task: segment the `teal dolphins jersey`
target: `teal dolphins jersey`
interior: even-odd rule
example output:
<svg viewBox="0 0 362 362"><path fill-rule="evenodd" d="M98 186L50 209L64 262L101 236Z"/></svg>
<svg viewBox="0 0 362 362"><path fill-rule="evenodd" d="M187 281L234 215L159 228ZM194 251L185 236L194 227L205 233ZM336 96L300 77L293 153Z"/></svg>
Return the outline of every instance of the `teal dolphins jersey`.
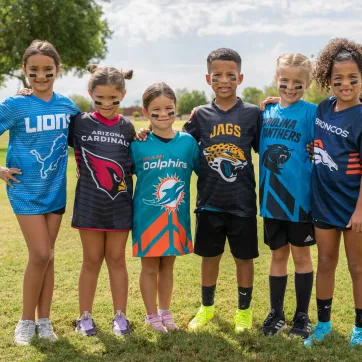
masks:
<svg viewBox="0 0 362 362"><path fill-rule="evenodd" d="M190 180L193 169L198 174L199 164L199 146L193 137L185 133L179 132L170 142L164 143L151 133L146 142L132 142L131 147L131 158L134 173L137 177L137 181L133 201L133 256L144 257L177 256L193 252L190 225Z"/></svg>
<svg viewBox="0 0 362 362"><path fill-rule="evenodd" d="M45 214L64 207L66 203L66 173L68 153L68 129L71 117L80 112L71 100L59 94L54 93L52 99L47 102L33 95L29 96L19 96L11 97L0 104L0 135L9 129L9 143L6 164L8 168L20 168L23 175L16 175L21 183L15 183L13 188L7 186L7 191L10 202L16 214Z"/></svg>

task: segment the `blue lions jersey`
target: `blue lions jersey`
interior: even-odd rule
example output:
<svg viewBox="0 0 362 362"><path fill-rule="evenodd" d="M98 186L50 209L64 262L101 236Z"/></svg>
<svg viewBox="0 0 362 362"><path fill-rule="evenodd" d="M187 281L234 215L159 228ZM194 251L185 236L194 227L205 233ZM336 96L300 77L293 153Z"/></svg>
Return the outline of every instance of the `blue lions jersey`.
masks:
<svg viewBox="0 0 362 362"><path fill-rule="evenodd" d="M131 142L131 159L137 179L136 188L134 193L133 226L132 236L133 240L133 256L144 257L176 256L187 254L193 251L190 226L190 178L193 169L198 174L199 164L199 147L193 136L180 132L170 141L165 143L150 133L147 142Z"/></svg>
<svg viewBox="0 0 362 362"><path fill-rule="evenodd" d="M64 96L54 93L52 99L47 102L33 95L29 96L17 96L8 98L4 103L0 104L0 135L9 129L9 143L6 163L7 167L18 168L22 170L22 175L16 175L20 183L13 183L13 188L7 186L7 191L10 202L16 214L44 214L64 207L66 203L66 173L68 150L67 140L70 117L76 115L79 111L73 102Z"/></svg>
<svg viewBox="0 0 362 362"><path fill-rule="evenodd" d="M362 146L362 104L337 112L333 111L336 101L336 96L325 100L319 105L315 125L314 157L315 159L312 180L313 195L312 200L312 215L314 219L339 227L345 228L354 212L359 195L362 170L361 166Z"/></svg>
<svg viewBox="0 0 362 362"><path fill-rule="evenodd" d="M314 125L317 105L301 100L283 109L280 104L268 105L263 113L263 120L260 143L259 191L260 207L260 215L269 218L298 222L311 222L311 175L313 165L306 150L306 144L314 141Z"/></svg>

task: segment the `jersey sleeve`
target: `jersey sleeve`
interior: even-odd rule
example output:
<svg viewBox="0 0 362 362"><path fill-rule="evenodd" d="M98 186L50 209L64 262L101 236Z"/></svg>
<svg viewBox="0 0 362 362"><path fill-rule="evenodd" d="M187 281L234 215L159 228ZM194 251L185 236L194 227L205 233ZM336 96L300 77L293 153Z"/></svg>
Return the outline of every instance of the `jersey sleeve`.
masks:
<svg viewBox="0 0 362 362"><path fill-rule="evenodd" d="M15 126L18 119L15 114L16 113L14 109L13 101L11 99L7 99L2 103L0 105L0 135L1 135L6 131L10 129Z"/></svg>
<svg viewBox="0 0 362 362"><path fill-rule="evenodd" d="M361 159L362 159L362 112L360 113L359 113L354 122L353 127L354 140Z"/></svg>
<svg viewBox="0 0 362 362"><path fill-rule="evenodd" d="M184 125L182 130L187 133L194 137L197 142L199 142L200 138L200 134L197 117L197 110L192 114L191 114L190 118Z"/></svg>
<svg viewBox="0 0 362 362"><path fill-rule="evenodd" d="M308 139L308 143L312 143L314 141L315 131L315 123L317 115L317 106L313 105L313 107L311 107L309 115L310 127L310 134Z"/></svg>
<svg viewBox="0 0 362 362"><path fill-rule="evenodd" d="M74 116L73 115L70 119L69 127L68 140L68 145L73 148L74 148L75 140L75 131L76 117Z"/></svg>
<svg viewBox="0 0 362 362"><path fill-rule="evenodd" d="M199 152L200 154L199 146L197 142L194 142L194 144L192 156L192 167L194 172L198 175L199 175Z"/></svg>
<svg viewBox="0 0 362 362"><path fill-rule="evenodd" d="M131 165L132 174L136 174L137 176L136 169L136 157L135 152L136 142L140 142L139 141L135 141L131 143L129 149L129 154L131 161L132 167Z"/></svg>
<svg viewBox="0 0 362 362"><path fill-rule="evenodd" d="M262 113L259 109L259 114L258 114L256 127L255 132L255 136L252 142L252 146L255 152L259 153L260 138L262 123Z"/></svg>

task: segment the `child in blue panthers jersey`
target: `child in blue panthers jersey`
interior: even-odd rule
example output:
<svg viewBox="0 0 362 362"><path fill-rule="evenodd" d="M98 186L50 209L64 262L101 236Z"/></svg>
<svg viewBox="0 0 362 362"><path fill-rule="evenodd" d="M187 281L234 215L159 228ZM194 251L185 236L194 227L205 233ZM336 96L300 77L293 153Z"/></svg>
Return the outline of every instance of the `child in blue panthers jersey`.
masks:
<svg viewBox="0 0 362 362"><path fill-rule="evenodd" d="M38 316L37 331L40 338L56 340L49 317L54 284L54 245L66 204L66 181L68 125L71 117L79 112L73 102L67 98L53 92L54 81L60 70L60 58L56 50L48 41L33 41L24 54L22 64L23 70L33 89L32 96L18 96L9 98L0 105L0 135L8 130L10 134L6 165L0 169L0 176L7 184L8 196L26 241L29 252L29 258L24 277L23 302L23 314L15 330L14 340L18 344L28 344L36 331L35 315L36 309Z"/></svg>
<svg viewBox="0 0 362 362"><path fill-rule="evenodd" d="M190 227L190 179L192 171L198 172L199 146L193 137L185 133L173 131L172 127L177 109L175 95L171 88L164 83L157 83L150 86L143 95L143 113L151 122L153 130L149 135L147 142L132 142L131 147L131 158L137 179L134 197L133 238L133 256L141 257L142 267L140 279L140 286L147 313L145 323L150 325L153 329L164 333L174 329L178 329L169 310L171 300L173 284L173 267L176 257L193 252ZM158 312L156 299L158 293Z"/></svg>
<svg viewBox="0 0 362 362"><path fill-rule="evenodd" d="M264 219L264 242L271 248L271 257L269 281L271 311L264 322L263 329L265 335L277 335L287 327L283 307L288 275L287 268L290 252L292 255L295 267L295 288L297 305L290 334L305 338L309 337L310 323L308 311L313 283L313 274L312 263L309 246L314 245L314 233L311 215L311 177L313 165L307 151L306 145L312 143L314 138L314 125L317 106L301 99L305 90L311 85L312 63L308 58L301 54L286 54L278 58L275 79L280 97L277 104L268 105L264 111L260 142L259 186L260 214Z"/></svg>
<svg viewBox="0 0 362 362"><path fill-rule="evenodd" d="M312 214L315 228L318 251L318 265L316 289L318 316L318 323L313 333L305 343L309 347L313 341L321 341L332 330L330 317L335 280L335 273L338 262L341 236L343 232L344 241L349 270L352 278L354 302L355 306L355 323L350 342L351 346L362 345L362 207L361 178L362 170L361 166L362 148L362 105L360 97L362 76L362 45L340 38L335 38L321 52L316 63L316 80L323 89L332 89L335 96L324 100L318 107L315 125L314 158L314 165L312 177Z"/></svg>

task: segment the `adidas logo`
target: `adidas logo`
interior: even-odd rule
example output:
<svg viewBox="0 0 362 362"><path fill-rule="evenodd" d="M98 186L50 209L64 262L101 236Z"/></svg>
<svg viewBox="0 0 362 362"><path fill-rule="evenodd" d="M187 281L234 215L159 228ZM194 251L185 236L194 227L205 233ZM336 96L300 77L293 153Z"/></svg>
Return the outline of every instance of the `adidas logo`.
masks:
<svg viewBox="0 0 362 362"><path fill-rule="evenodd" d="M308 235L308 236L304 241L305 243L313 241L313 240L312 236Z"/></svg>

